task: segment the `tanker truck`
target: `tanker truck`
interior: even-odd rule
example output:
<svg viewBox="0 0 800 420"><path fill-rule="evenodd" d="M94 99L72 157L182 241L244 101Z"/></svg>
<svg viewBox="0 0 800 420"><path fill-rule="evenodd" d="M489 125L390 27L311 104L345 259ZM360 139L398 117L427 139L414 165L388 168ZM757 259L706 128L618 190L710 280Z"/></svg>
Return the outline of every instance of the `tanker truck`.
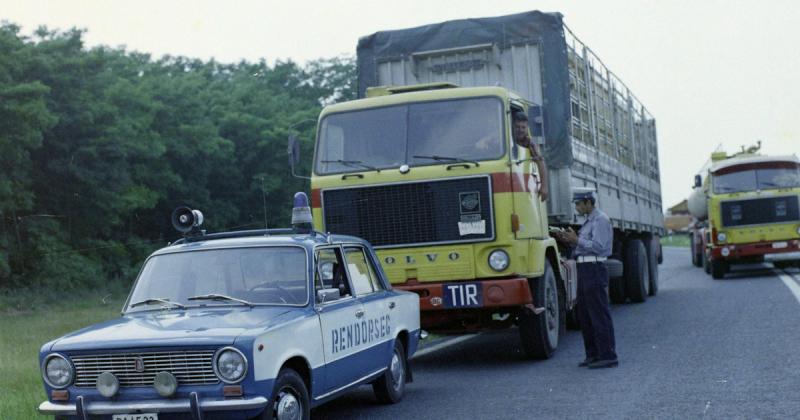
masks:
<svg viewBox="0 0 800 420"><path fill-rule="evenodd" d="M694 265L701 266L715 279L722 279L733 264L771 262L778 268L797 264L800 260L800 213L798 209L800 196L800 161L795 155L785 156L765 156L758 153L760 144L730 155L720 151L712 153L709 166L695 176L693 190L688 200L689 210L694 219L691 235L691 258Z"/></svg>
<svg viewBox="0 0 800 420"><path fill-rule="evenodd" d="M548 358L557 347L566 324L574 326L575 266L550 235L550 229L581 226L571 201L573 190L595 190L599 207L609 215L614 228L613 256L608 259L611 300L642 302L658 291L659 238L663 225L655 120L625 85L564 24L560 13L531 12L498 17L450 21L415 28L378 32L358 40L358 100L326 106L320 114L311 180L313 213L319 230L361 236L375 247L383 269L395 287L419 294L422 327L433 332L459 333L517 326L525 354L534 358ZM527 114L533 140L542 145L549 175L549 201L539 198L542 176L527 148L517 146L512 137L513 113Z"/></svg>

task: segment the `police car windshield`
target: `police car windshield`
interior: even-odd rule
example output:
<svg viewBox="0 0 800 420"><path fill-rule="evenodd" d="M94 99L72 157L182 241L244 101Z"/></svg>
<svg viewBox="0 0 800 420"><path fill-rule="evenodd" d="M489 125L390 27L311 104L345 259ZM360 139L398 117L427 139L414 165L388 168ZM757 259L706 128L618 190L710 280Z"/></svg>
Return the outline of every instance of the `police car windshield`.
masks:
<svg viewBox="0 0 800 420"><path fill-rule="evenodd" d="M319 174L327 174L358 171L363 172L365 166L378 169L395 168L405 164L412 166L442 164L430 156L442 156L451 157L453 161L473 162L500 158L504 153L503 106L499 98L482 97L442 101L422 102L332 114L325 117L321 123L315 170ZM359 162L359 167L347 162Z"/></svg>
<svg viewBox="0 0 800 420"><path fill-rule="evenodd" d="M148 260L137 281L129 302L142 302L152 299L168 300L171 308L204 306L241 305L236 299L257 305L305 305L308 299L307 263L305 249L298 247L277 246L270 247L219 249L173 253L154 256ZM130 305L125 309L134 311L160 309L157 301L153 300L154 304L136 306ZM195 296L222 295L233 299L189 299Z"/></svg>

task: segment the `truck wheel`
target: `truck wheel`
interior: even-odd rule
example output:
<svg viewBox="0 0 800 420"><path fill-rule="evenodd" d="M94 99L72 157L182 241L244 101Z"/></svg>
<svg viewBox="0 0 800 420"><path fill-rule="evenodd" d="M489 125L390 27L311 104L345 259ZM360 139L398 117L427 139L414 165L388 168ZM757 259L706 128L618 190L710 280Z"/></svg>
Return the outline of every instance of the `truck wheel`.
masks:
<svg viewBox="0 0 800 420"><path fill-rule="evenodd" d="M658 243L657 247L658 251L657 263L660 265L663 264L663 247L660 241L660 237L657 237L657 241Z"/></svg>
<svg viewBox="0 0 800 420"><path fill-rule="evenodd" d="M294 370L290 368L284 368L279 373L273 389L273 399L261 418L268 419L296 418L306 420L310 419L310 401L307 389L304 382L298 373Z"/></svg>
<svg viewBox="0 0 800 420"><path fill-rule="evenodd" d="M728 265L726 261L722 260L711 260L710 264L711 270L711 274L714 279L723 279L725 275L728 270Z"/></svg>
<svg viewBox="0 0 800 420"><path fill-rule="evenodd" d="M611 303L618 304L622 304L626 302L625 283L625 277L614 277L609 279L609 298Z"/></svg>
<svg viewBox="0 0 800 420"><path fill-rule="evenodd" d="M395 339L394 349L390 363L387 370L373 384L373 390L378 401L385 404L391 404L399 402L403 398L406 378L407 362L403 344L399 339Z"/></svg>
<svg viewBox="0 0 800 420"><path fill-rule="evenodd" d="M648 292L649 296L654 296L657 294L659 286L659 268L658 255L659 240L657 236L653 236L651 240L647 242L650 245L646 247L648 264L648 272L649 290Z"/></svg>
<svg viewBox="0 0 800 420"><path fill-rule="evenodd" d="M634 302L638 303L645 302L649 293L649 275L647 253L644 245L641 240L635 239L629 241L626 247L625 263L624 267L626 292L627 296Z"/></svg>
<svg viewBox="0 0 800 420"><path fill-rule="evenodd" d="M706 274L711 274L711 265L708 258L704 254L702 257L702 266Z"/></svg>
<svg viewBox="0 0 800 420"><path fill-rule="evenodd" d="M697 252L695 243L694 234L690 235L690 249L692 261L692 264L697 267L700 267L704 265L702 261L703 256L701 252Z"/></svg>
<svg viewBox="0 0 800 420"><path fill-rule="evenodd" d="M519 329L522 346L527 357L535 359L548 359L556 349L558 345L560 335L565 330L566 312L556 282L556 278L549 261L545 261L545 273L539 278L529 280L535 307L542 307L546 310L538 315L524 307L519 316Z"/></svg>

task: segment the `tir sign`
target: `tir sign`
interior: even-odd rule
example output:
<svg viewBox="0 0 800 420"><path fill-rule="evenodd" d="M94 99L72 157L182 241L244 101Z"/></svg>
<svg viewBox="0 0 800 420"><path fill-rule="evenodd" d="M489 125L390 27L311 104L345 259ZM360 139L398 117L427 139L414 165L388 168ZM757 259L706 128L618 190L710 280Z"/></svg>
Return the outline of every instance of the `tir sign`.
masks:
<svg viewBox="0 0 800 420"><path fill-rule="evenodd" d="M462 307L480 307L482 302L482 291L479 283L464 283L462 284L447 284L443 285L444 306L449 308Z"/></svg>

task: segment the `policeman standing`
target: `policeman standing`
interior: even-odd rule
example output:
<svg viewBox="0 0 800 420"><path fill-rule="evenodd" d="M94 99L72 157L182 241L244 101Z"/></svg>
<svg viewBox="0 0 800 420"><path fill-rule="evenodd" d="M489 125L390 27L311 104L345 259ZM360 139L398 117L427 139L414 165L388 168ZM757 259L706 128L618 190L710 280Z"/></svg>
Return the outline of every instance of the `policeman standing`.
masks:
<svg viewBox="0 0 800 420"><path fill-rule="evenodd" d="M607 290L609 279L607 269L604 262L612 252L613 232L609 217L595 206L596 202L593 190L574 191L573 198L577 213L587 218L577 234L571 229L557 234L557 239L573 247L573 255L576 260L578 273L578 285L577 308L585 347L586 359L579 366L587 366L592 369L614 367L618 365L615 343L613 324L610 311Z"/></svg>

